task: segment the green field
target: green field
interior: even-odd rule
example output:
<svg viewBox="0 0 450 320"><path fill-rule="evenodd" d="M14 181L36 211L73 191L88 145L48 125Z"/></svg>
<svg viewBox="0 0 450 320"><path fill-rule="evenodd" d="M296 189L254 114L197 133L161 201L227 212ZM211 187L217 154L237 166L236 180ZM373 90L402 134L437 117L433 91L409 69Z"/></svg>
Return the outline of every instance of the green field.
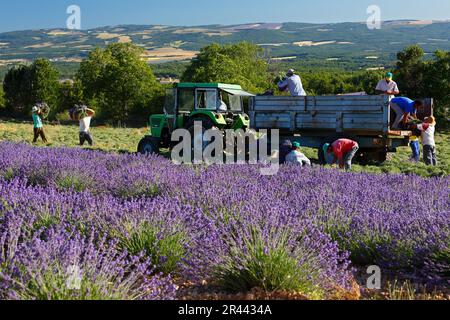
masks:
<svg viewBox="0 0 450 320"><path fill-rule="evenodd" d="M93 149L108 152L114 152L127 153L136 152L138 143L148 130L147 128L117 128L106 126L94 126L91 129L95 142ZM72 125L59 125L55 124L49 125L45 125L44 129L49 142L46 146L40 139L37 144L38 146L59 147L77 147L79 142L78 131L78 126L76 123ZM8 140L8 141L32 143L33 137L33 127L32 122L4 120L0 120L0 140L3 141Z"/></svg>
<svg viewBox="0 0 450 320"><path fill-rule="evenodd" d="M410 148L400 148L397 153L392 154L392 159L380 166L373 165L365 166L355 165L353 170L357 172L388 173L393 173L416 174L427 177L434 176L445 176L450 174L450 132L440 133L436 136L439 165L436 167L427 167L423 163L413 164L409 162ZM95 141L95 145L93 149L107 152L134 153L141 138L145 135L148 130L147 128L116 128L108 126L95 126L95 122L91 130ZM78 143L78 128L77 124L69 125L48 124L45 127L46 134L49 141L48 147L77 147ZM31 122L23 122L7 120L0 120L0 141L10 140L8 141L31 143L33 138L33 128ZM317 151L312 149L304 148L304 153L313 160L317 160ZM38 146L44 146L43 142L38 142Z"/></svg>

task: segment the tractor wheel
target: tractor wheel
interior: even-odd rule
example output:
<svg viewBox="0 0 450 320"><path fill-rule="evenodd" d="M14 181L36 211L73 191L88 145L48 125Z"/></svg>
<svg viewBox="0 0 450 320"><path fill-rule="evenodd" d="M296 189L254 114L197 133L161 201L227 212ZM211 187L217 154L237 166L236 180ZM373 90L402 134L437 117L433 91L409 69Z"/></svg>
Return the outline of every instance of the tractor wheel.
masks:
<svg viewBox="0 0 450 320"><path fill-rule="evenodd" d="M185 127L189 132L192 138L191 143L192 152L191 154L193 159L195 152L195 147L201 144L202 148L202 153L211 142L209 141L205 141L204 135L207 130L219 130L215 125L211 119L207 117L198 117L196 118L192 118L188 120ZM201 123L202 130L200 134L195 135L195 123Z"/></svg>
<svg viewBox="0 0 450 320"><path fill-rule="evenodd" d="M159 140L153 137L144 137L140 142L138 146L138 153L142 154L143 155L150 155L159 154Z"/></svg>

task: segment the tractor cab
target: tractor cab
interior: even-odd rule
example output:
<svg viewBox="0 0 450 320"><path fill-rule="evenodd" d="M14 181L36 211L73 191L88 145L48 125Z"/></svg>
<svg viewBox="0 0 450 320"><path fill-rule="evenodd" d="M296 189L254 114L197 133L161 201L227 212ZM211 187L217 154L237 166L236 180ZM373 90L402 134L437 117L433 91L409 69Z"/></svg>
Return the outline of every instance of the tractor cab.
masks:
<svg viewBox="0 0 450 320"><path fill-rule="evenodd" d="M221 130L232 129L236 130L249 128L250 120L248 116L244 111L244 98L254 96L254 95L243 90L240 85L235 85L216 83L180 83L173 88L167 89L164 110L164 114L152 115L149 122L150 130L149 134L141 140L137 151L144 154L153 153L159 153L159 148L172 148L171 137L174 130L183 128L193 132L194 122L201 122L204 130L215 128Z"/></svg>

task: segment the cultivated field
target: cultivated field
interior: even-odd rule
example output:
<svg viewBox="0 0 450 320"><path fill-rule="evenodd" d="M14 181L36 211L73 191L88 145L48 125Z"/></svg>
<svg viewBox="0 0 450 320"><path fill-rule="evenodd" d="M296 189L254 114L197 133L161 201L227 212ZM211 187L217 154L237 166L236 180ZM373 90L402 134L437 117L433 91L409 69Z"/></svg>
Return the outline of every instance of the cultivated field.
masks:
<svg viewBox="0 0 450 320"><path fill-rule="evenodd" d="M95 139L95 145L94 149L110 152L124 152L129 153L136 152L138 141L148 132L147 128L115 128L106 126L94 127L91 130ZM49 142L48 146L53 147L75 147L79 142L77 125L45 125L45 131ZM33 130L32 123L26 122L20 122L0 121L0 141L6 140L10 141L31 143L33 139ZM39 141L37 146L44 146L43 142Z"/></svg>
<svg viewBox="0 0 450 320"><path fill-rule="evenodd" d="M403 173L410 174L412 173L427 177L434 176L443 176L450 175L450 133L442 133L437 135L439 167L426 167L423 163L413 164L409 162L410 151L409 148L400 148L398 153L392 155L392 159L381 166L375 165L361 166L357 165L353 167L355 172L384 173ZM148 129L144 127L140 128L115 128L104 126L96 127L94 123L92 130L95 140L95 149L109 152L134 153L141 138L147 133ZM45 128L49 141L49 146L56 147L75 147L78 143L78 127L75 125L47 125ZM29 122L22 122L0 121L0 141L5 140L17 142L32 142L32 124ZM317 151L306 148L302 151L312 160L317 160ZM43 145L40 141L37 145Z"/></svg>
<svg viewBox="0 0 450 320"><path fill-rule="evenodd" d="M331 169L284 166L276 176L261 176L257 165L199 167L177 166L162 157L149 157L66 148L40 148L3 141L0 145L0 298L15 299L204 299L236 298L343 299L375 298L392 299L448 299L445 287L449 268L449 177L428 179L415 176L392 175L348 174ZM369 264L381 267L385 292L361 290L358 285L366 285L367 276L361 277Z"/></svg>
<svg viewBox="0 0 450 320"><path fill-rule="evenodd" d="M164 157L146 157L134 154L138 142L148 129L99 127L92 128L96 143L93 151L77 148L78 127L74 125L49 125L45 127L50 143L46 146L39 142L36 147L30 145L32 123L3 121L0 129L0 299L353 299L450 299L447 284L450 261L449 134L438 135L441 166L434 169L407 163L409 149L402 150L383 166L357 166L352 174L317 166L310 168L283 166L277 176L261 177L258 166L176 166ZM377 264L382 270L382 290L366 290L366 267ZM413 175L359 173L363 172L415 172L428 177ZM314 150L304 150L313 159Z"/></svg>

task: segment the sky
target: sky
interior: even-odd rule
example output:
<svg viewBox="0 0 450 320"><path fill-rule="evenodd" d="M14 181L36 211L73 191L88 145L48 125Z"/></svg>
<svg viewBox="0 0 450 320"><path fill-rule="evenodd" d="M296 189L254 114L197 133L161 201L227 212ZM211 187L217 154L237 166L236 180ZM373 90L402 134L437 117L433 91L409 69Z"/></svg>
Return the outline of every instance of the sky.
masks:
<svg viewBox="0 0 450 320"><path fill-rule="evenodd" d="M255 22L303 22L322 23L366 21L369 16L366 11L369 5L377 5L381 8L381 20L411 19L438 20L450 20L450 0L292 0L288 1L274 0L0 0L0 32L35 29L58 28L65 28L68 16L66 12L68 5L78 5L81 10L81 29L89 29L102 26L112 26L122 24L152 24L163 25L192 26L214 24L237 24Z"/></svg>

